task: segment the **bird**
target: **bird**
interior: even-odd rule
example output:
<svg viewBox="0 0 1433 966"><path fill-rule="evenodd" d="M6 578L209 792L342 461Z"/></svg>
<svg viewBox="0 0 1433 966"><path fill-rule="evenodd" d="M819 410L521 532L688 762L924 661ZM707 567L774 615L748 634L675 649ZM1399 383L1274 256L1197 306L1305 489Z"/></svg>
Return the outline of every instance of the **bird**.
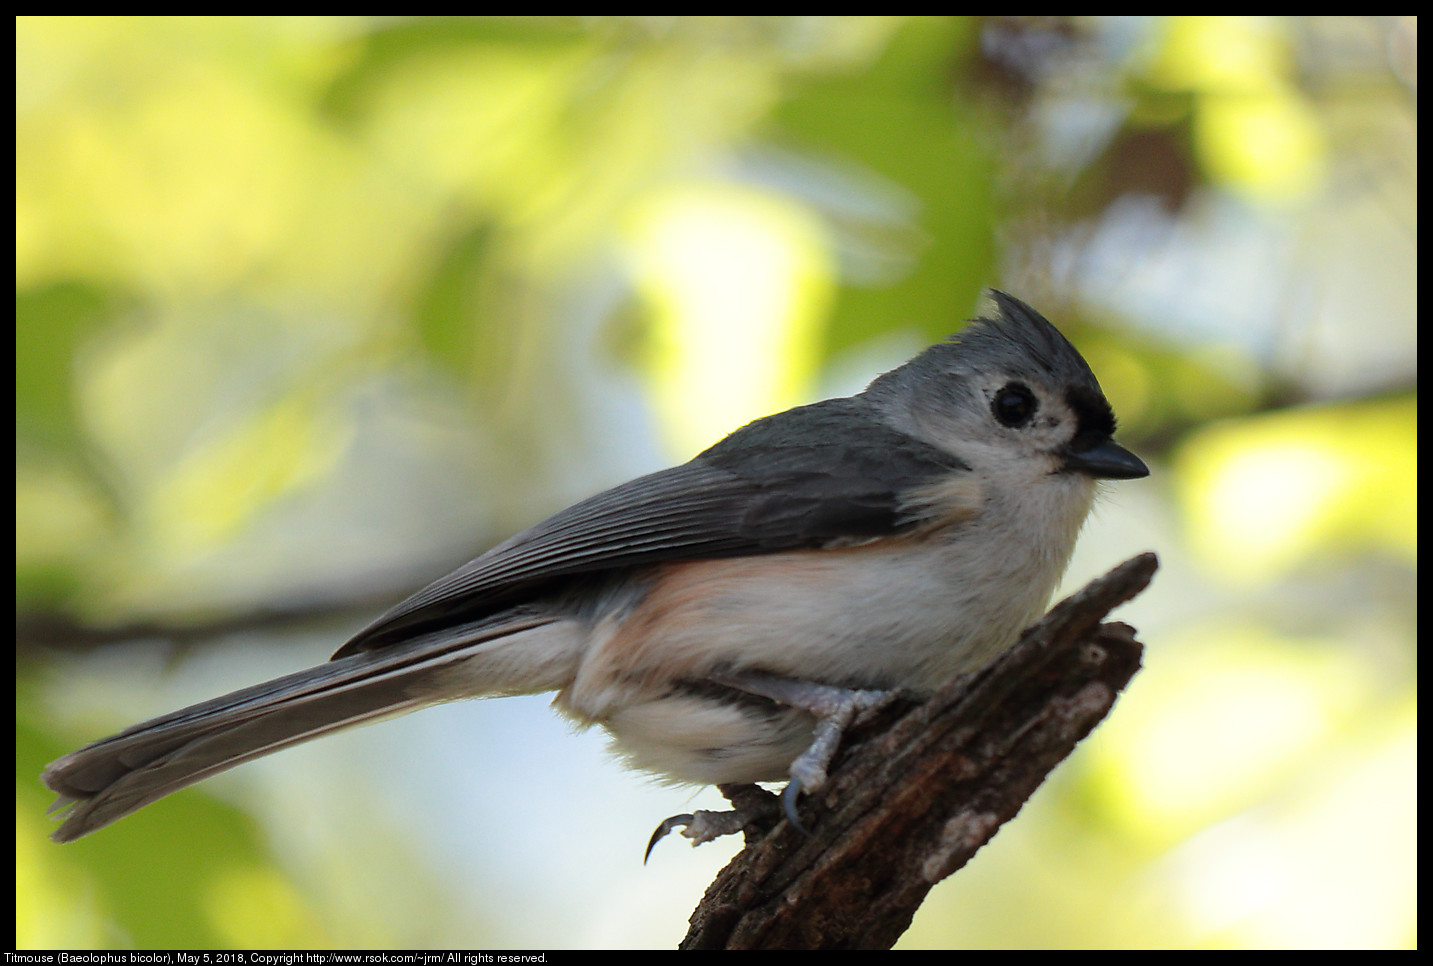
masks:
<svg viewBox="0 0 1433 966"><path fill-rule="evenodd" d="M51 838L71 842L212 774L338 730L457 699L555 692L554 708L583 726L603 726L623 763L674 783L724 785L785 781L784 814L799 828L797 797L821 786L844 727L896 693L917 699L998 656L1046 609L1102 481L1137 479L1150 473L1142 459L1114 441L1116 418L1089 364L1054 325L1018 298L992 289L993 310L848 397L831 398L752 421L683 464L642 476L581 501L500 543L397 604L347 641L324 663L151 719L56 759L41 774L61 822ZM674 816L659 834L692 816Z"/></svg>

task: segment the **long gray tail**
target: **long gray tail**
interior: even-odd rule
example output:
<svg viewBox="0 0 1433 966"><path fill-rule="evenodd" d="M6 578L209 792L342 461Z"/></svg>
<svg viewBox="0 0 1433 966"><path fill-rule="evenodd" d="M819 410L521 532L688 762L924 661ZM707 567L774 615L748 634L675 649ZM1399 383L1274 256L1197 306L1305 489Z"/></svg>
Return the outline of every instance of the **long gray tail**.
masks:
<svg viewBox="0 0 1433 966"><path fill-rule="evenodd" d="M49 811L64 811L64 821L51 837L58 842L71 842L175 791L244 762L355 725L408 712L453 698L481 693L504 694L540 692L561 685L550 674L525 674L501 645L514 634L551 623L551 619L533 617L501 624L456 629L377 650L354 654L158 717L86 746L47 765L41 780L59 796ZM461 678L470 685L466 693L454 693L443 677L456 662L477 663L491 650L494 675L485 676L483 667L465 667ZM479 693L470 682L486 678L493 685Z"/></svg>

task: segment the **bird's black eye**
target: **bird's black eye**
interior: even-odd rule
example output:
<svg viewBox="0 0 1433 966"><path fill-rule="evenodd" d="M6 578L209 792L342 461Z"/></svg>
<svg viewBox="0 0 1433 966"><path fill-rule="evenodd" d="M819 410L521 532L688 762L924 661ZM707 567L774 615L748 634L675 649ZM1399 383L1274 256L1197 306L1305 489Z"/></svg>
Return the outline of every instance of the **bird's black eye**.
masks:
<svg viewBox="0 0 1433 966"><path fill-rule="evenodd" d="M1017 382L1007 384L997 391L991 401L991 411L996 420L1003 425L1010 428L1019 428L1028 424L1038 409L1038 403L1033 393L1027 386Z"/></svg>

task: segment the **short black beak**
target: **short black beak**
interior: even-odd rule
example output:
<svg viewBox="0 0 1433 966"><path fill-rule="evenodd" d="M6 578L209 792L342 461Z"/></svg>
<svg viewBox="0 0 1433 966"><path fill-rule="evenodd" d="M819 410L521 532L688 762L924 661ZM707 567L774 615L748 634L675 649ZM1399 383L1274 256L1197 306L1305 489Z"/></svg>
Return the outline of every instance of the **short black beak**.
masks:
<svg viewBox="0 0 1433 966"><path fill-rule="evenodd" d="M1149 476L1149 470L1145 463L1132 453L1110 439L1078 452L1066 453L1064 466L1067 471L1079 472L1098 479L1134 479Z"/></svg>

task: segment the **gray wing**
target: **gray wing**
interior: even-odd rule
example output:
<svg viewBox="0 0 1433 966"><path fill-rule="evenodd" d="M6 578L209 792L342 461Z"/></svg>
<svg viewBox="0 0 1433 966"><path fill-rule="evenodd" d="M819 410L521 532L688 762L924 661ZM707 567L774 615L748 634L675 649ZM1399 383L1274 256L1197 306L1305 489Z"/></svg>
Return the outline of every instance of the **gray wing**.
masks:
<svg viewBox="0 0 1433 966"><path fill-rule="evenodd" d="M452 623L476 620L577 577L661 562L756 554L827 545L835 541L896 535L918 523L902 507L902 494L940 477L969 469L957 459L872 417L868 403L854 396L800 407L751 423L685 464L635 479L574 505L501 544L406 599L346 643L334 658L387 646Z"/></svg>

